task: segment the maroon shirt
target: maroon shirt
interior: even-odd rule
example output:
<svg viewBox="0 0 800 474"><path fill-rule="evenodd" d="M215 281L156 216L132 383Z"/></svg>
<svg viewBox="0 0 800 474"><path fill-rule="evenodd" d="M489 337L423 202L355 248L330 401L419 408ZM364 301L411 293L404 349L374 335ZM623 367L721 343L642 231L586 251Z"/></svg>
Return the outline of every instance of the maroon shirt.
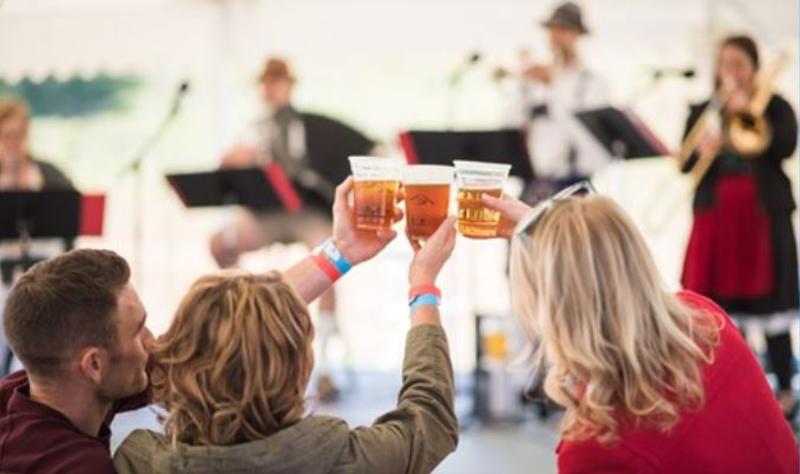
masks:
<svg viewBox="0 0 800 474"><path fill-rule="evenodd" d="M119 401L113 407L96 437L85 434L75 426L61 413L30 398L27 374L20 370L0 380L0 472L30 473L114 474L109 448L111 433L109 426L116 412L135 409L146 405L148 400L146 394Z"/></svg>
<svg viewBox="0 0 800 474"><path fill-rule="evenodd" d="M705 405L698 411L685 413L669 433L661 433L654 429L626 427L621 430L619 443L604 446L593 440L577 442L563 441L557 448L559 472L563 474L591 473L596 474L627 473L655 474L659 473L702 474L710 473L743 474L797 474L800 469L797 446L793 435L755 357L725 312L710 300L691 292L684 291L678 294L682 300L693 307L713 313L724 323L713 362L704 369Z"/></svg>

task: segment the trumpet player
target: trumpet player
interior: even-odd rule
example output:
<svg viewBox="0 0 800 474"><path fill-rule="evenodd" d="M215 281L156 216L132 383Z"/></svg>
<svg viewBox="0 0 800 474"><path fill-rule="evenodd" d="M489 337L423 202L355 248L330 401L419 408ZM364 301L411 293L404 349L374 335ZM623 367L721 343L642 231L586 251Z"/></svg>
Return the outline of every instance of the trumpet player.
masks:
<svg viewBox="0 0 800 474"><path fill-rule="evenodd" d="M717 106L709 118L718 125L705 128L697 147L684 163L682 171L691 172L705 156L714 160L699 178L693 203L693 224L684 262L682 281L684 287L712 298L731 314L737 316L740 328L755 325L762 327L766 338L768 364L777 376L779 404L787 418L795 419L798 403L791 390L791 381L795 371L789 330L791 322L797 318L799 305L797 251L791 218L795 208L789 180L782 170L782 162L793 154L796 148L798 128L795 114L787 101L769 89L769 84L759 76L759 53L754 40L747 36L731 36L722 41L717 52L715 78ZM692 107L687 121L685 138L708 109L708 102ZM742 145L744 134L755 135L756 139ZM747 128L757 122L764 124L762 129ZM758 97L764 97L762 106L754 104Z"/></svg>

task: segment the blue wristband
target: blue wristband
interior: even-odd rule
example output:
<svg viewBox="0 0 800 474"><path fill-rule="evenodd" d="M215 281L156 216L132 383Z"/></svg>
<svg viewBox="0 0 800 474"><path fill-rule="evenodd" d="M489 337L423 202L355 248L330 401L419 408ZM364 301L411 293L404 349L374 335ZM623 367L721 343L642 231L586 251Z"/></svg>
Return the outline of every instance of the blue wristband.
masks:
<svg viewBox="0 0 800 474"><path fill-rule="evenodd" d="M319 247L321 251L326 257L337 269L342 276L351 270L352 266L334 244L330 238Z"/></svg>
<svg viewBox="0 0 800 474"><path fill-rule="evenodd" d="M429 293L423 293L413 299L409 304L409 308L411 312L423 305L433 305L438 307L440 304L440 299L436 295Z"/></svg>

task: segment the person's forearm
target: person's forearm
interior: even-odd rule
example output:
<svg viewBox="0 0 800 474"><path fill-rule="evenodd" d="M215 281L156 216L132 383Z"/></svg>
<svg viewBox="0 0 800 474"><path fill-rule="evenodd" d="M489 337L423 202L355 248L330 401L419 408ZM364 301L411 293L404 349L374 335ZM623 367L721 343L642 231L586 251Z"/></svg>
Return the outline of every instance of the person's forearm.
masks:
<svg viewBox="0 0 800 474"><path fill-rule="evenodd" d="M306 303L310 304L332 286L331 280L316 264L309 255L294 265L283 274L285 281L295 289L295 290Z"/></svg>
<svg viewBox="0 0 800 474"><path fill-rule="evenodd" d="M425 324L436 325L440 325L441 323L438 308L433 305L423 305L413 311L411 315L411 326L414 327Z"/></svg>
<svg viewBox="0 0 800 474"><path fill-rule="evenodd" d="M411 434L407 450L411 454L406 473L430 472L446 455L454 450L458 442L458 423L454 413L454 384L452 366L449 355L449 350L445 334L438 322L438 312L434 307L432 313L426 310L416 311L421 317L412 317L413 326L408 333L403 366L403 387L398 396L398 411L415 414L406 418L405 422L407 426L405 432ZM437 324L433 325L423 321L425 313L436 318Z"/></svg>

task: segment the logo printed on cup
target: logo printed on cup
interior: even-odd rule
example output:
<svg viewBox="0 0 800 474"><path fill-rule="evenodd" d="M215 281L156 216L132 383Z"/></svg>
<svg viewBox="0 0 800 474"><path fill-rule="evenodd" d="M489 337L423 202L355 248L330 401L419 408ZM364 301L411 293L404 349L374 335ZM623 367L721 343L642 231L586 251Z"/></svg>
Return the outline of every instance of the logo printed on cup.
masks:
<svg viewBox="0 0 800 474"><path fill-rule="evenodd" d="M424 239L430 237L447 217L450 204L450 190L454 173L454 168L449 166L429 165L413 165L405 168L403 178L406 200L406 225L408 234L413 238Z"/></svg>
<svg viewBox="0 0 800 474"><path fill-rule="evenodd" d="M404 162L398 159L363 156L349 156L354 182L354 218L356 228L363 230L375 230L391 228L395 214L395 203L403 168Z"/></svg>
<svg viewBox="0 0 800 474"><path fill-rule="evenodd" d="M496 237L501 214L486 207L482 201L482 195L488 195L498 198L502 197L502 191L512 165L471 161L454 161L458 186L458 231L466 237L478 239Z"/></svg>

